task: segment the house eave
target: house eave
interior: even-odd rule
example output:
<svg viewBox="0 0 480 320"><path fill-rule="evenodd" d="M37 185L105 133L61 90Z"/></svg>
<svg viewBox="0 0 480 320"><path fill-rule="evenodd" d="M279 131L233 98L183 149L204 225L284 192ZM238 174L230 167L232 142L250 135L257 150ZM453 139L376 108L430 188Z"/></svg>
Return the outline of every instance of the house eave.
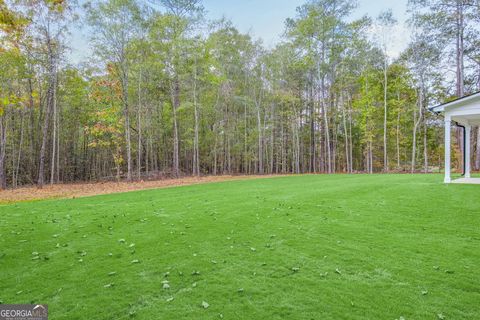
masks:
<svg viewBox="0 0 480 320"><path fill-rule="evenodd" d="M431 107L427 108L432 112L439 113L445 112L446 108L453 108L457 106L460 106L472 101L479 100L480 100L480 92L477 92L470 95L465 96L446 103Z"/></svg>

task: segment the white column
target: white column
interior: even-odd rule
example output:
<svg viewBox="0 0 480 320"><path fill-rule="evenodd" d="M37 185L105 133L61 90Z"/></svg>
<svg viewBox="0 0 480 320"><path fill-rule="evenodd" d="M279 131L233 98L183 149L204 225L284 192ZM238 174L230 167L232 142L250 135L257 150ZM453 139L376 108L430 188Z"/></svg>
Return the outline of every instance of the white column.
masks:
<svg viewBox="0 0 480 320"><path fill-rule="evenodd" d="M465 137L466 139L464 148L465 156L465 178L470 178L471 176L470 172L471 170L471 165L470 160L471 162L471 154L470 156L471 149L471 137L470 139L471 133L471 126L469 125L465 125Z"/></svg>
<svg viewBox="0 0 480 320"><path fill-rule="evenodd" d="M445 177L444 182L446 183L450 183L451 181L451 150L451 120L450 116L445 116L445 169Z"/></svg>

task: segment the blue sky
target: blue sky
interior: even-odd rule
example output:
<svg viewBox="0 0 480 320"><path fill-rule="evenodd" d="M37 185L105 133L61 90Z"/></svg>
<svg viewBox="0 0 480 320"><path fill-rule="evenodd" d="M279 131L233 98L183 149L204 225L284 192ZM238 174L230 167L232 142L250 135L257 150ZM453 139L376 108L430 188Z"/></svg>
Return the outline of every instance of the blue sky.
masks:
<svg viewBox="0 0 480 320"><path fill-rule="evenodd" d="M223 15L232 20L239 30L243 32L249 32L258 37L262 38L267 46L269 47L278 42L284 29L284 23L287 18L295 17L297 8L307 1L303 0L204 0L204 5L212 18L219 18ZM402 29L406 18L405 16L407 0L358 0L358 7L352 16L354 18L359 18L366 14L372 17L376 17L380 12L391 8L394 14L399 23L398 31ZM408 42L408 36L401 42Z"/></svg>
<svg viewBox="0 0 480 320"><path fill-rule="evenodd" d="M291 17L295 17L297 7L305 3L305 0L204 0L203 3L210 19L218 19L224 16L232 21L239 30L244 33L249 33L256 38L263 39L265 46L269 48L274 46L280 39L281 35L284 30L284 23L287 18ZM405 25L407 0L358 0L358 6L351 18L358 18L366 14L372 17L376 17L380 12L388 9L392 9L394 16L398 21L398 25L392 34L391 43L389 51L390 55L394 57L398 55L406 46L409 40L408 31ZM90 52L85 32L73 30L70 45L72 49L71 57L73 61L77 63L87 58Z"/></svg>

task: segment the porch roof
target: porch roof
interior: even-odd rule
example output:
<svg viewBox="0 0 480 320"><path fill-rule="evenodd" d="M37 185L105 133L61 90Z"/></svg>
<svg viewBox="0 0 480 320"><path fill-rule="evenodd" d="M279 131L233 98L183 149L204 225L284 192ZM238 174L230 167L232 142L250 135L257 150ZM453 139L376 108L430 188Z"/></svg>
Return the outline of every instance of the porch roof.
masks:
<svg viewBox="0 0 480 320"><path fill-rule="evenodd" d="M443 113L445 117L451 119L451 120L463 125L480 125L480 92L476 92L476 93L451 101L440 105L429 108L432 111L438 113Z"/></svg>

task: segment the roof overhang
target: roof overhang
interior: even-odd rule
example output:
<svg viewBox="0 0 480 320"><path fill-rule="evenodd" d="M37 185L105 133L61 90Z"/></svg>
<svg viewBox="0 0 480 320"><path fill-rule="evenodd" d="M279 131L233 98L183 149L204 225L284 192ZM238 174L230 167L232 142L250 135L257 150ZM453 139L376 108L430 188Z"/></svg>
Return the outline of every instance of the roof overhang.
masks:
<svg viewBox="0 0 480 320"><path fill-rule="evenodd" d="M442 113L447 121L453 121L458 124L466 126L480 125L480 91L471 95L466 96L462 98L457 99L444 104L429 108L431 112Z"/></svg>
<svg viewBox="0 0 480 320"><path fill-rule="evenodd" d="M438 113L442 113L448 110L454 109L454 108L467 105L468 104L480 102L480 92L476 92L476 93L456 99L452 101L439 105L432 107L429 108L430 111Z"/></svg>

